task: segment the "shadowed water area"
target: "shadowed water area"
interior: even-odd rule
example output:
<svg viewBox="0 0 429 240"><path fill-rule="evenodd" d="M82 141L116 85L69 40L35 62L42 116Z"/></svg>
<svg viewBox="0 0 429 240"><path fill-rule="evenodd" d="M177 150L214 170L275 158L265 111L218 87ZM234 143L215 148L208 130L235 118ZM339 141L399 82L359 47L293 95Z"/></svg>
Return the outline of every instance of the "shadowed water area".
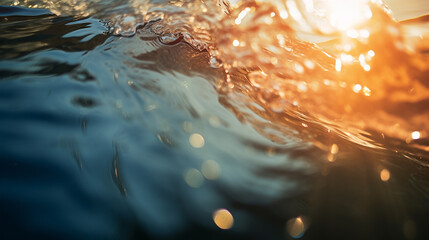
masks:
<svg viewBox="0 0 429 240"><path fill-rule="evenodd" d="M397 239L429 239L429 141L428 52L428 8L425 1L412 0L407 4L398 0L386 1L396 19L387 18L377 4L371 7L373 16L366 28L372 36L362 41L351 32L344 38L334 31L315 27L307 33L296 18L293 22L281 22L281 4L247 1L237 6L220 1L201 4L197 1L64 1L61 5L48 1L0 1L0 239ZM384 24L400 29L398 35L378 27ZM275 26L265 20L266 15L279 22ZM348 54L358 59L347 65ZM243 11L251 17L251 24L247 23ZM286 31L281 38L277 35L279 28ZM344 52L350 42L355 50ZM395 35L405 47L397 47ZM289 3L287 11L291 17L294 13ZM254 58L256 49L262 49L258 57ZM309 16L304 25L313 25ZM365 51L364 60L360 59L361 51Z"/></svg>

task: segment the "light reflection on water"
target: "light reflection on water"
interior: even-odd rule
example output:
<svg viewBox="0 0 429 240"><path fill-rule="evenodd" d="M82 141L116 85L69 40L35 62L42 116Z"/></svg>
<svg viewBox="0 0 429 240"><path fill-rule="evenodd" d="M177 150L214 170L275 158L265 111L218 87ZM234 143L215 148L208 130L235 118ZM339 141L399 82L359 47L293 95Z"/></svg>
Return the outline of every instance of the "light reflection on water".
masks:
<svg viewBox="0 0 429 240"><path fill-rule="evenodd" d="M373 65L366 71L367 62L381 54L376 48L357 54L352 61L347 54L334 58L324 55L317 46L275 35L277 40L286 43L291 59L269 56L267 64L275 65L292 60L284 74L290 78L283 87L276 79L267 79L274 69L263 71L252 65L214 68L209 65L211 58L207 52L196 51L183 41L193 44L192 38L164 35L170 39L161 38L152 31L157 22L139 27L135 36L128 38L107 35L107 30L96 18L39 17L35 22L12 18L1 25L12 48L2 43L1 80L1 139L5 144L0 149L5 162L2 204L13 206L34 206L29 211L16 213L14 209L4 211L17 214L18 218L4 225L18 225L19 219L31 219L22 236L28 233L51 234L54 220L71 224L56 227L61 234L73 233L76 237L89 239L95 232L106 238L129 238L145 236L152 238L200 238L210 236L221 239L274 239L306 237L310 239L355 237L362 239L398 236L408 239L425 238L428 194L426 128L409 131L406 124L393 128L393 135L381 130L391 128L384 120L394 120L391 115L380 115L380 125L368 130L358 120L372 118L373 109L364 109L373 104L378 110L389 106L364 100L377 94L378 87L372 88L362 83L348 84L347 75L341 75L349 62L355 62L357 76L374 70ZM232 38L226 43L233 49L242 47L243 51L227 52L229 48L218 58L226 64L225 56L245 63L246 55L236 59L238 53L246 54L246 40ZM347 41L370 38L365 31L346 32ZM40 44L23 49L19 42L38 41L42 33L49 36ZM91 0L66 11L77 13L91 9ZM421 104L407 116L425 119L413 111L427 111L425 105ZM40 214L42 208L47 221L31 227ZM351 100L335 93L348 86ZM50 187L66 191L70 196L58 195ZM44 205L52 200L55 212ZM354 122L349 125L343 122L349 115ZM124 17L128 25L137 20ZM37 37L28 40L21 33ZM407 121L400 112L397 120ZM74 209L82 210L83 214L74 213ZM401 140L394 133L409 139ZM132 1L133 7L142 1ZM30 28L15 28L20 24ZM32 179L47 179L40 183ZM30 190L40 188L36 194Z"/></svg>

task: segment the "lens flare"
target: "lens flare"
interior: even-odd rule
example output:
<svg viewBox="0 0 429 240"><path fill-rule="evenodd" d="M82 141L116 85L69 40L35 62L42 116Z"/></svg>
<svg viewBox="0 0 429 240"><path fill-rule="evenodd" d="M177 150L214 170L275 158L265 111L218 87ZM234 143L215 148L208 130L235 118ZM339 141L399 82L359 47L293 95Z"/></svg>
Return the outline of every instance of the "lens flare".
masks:
<svg viewBox="0 0 429 240"><path fill-rule="evenodd" d="M336 31L346 31L361 23L362 23L371 18L373 14L370 8L370 2L375 0L346 0L348 1L340 0L306 0L302 1L303 7L307 14L305 14L313 18L314 24L319 26L323 32L325 29L327 32ZM357 34L357 32L349 32L353 33ZM324 24L318 24L322 22Z"/></svg>
<svg viewBox="0 0 429 240"><path fill-rule="evenodd" d="M331 25L335 28L339 30L345 30L349 29L358 24L363 22L368 19L372 18L372 13L370 8L368 4L368 0L350 0L346 1L342 0L327 0L323 1L320 1L325 3L327 12L326 15L328 18Z"/></svg>

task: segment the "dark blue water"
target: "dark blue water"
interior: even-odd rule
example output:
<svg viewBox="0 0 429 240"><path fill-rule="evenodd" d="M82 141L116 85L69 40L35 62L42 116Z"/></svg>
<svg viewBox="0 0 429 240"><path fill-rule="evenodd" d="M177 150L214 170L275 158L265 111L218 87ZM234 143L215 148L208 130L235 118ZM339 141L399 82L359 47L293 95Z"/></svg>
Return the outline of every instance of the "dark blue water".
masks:
<svg viewBox="0 0 429 240"><path fill-rule="evenodd" d="M136 35L128 38L113 36L105 22L91 17L55 16L46 10L9 7L0 7L0 239L327 239L429 239L429 170L425 165L424 152L410 151L391 140L381 140L370 134L369 138L388 150L369 148L326 130L326 126L293 114L279 114L259 105L247 95L245 70L236 70L233 75L238 87L232 92L222 90L226 73L210 66L208 52L196 50L181 40L164 45L150 29L150 23L140 27ZM225 231L216 225L213 215L217 209L227 209L234 219L234 225ZM333 143L340 148L330 163L329 148ZM385 182L380 177L382 169L388 169L389 177ZM290 223L298 217L301 221L298 227Z"/></svg>

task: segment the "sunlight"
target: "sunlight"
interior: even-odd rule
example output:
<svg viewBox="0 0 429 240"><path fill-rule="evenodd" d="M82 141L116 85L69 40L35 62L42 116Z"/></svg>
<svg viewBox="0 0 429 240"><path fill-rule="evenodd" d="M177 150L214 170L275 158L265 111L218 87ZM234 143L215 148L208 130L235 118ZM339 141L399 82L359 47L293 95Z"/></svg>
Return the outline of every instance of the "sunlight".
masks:
<svg viewBox="0 0 429 240"><path fill-rule="evenodd" d="M372 12L369 6L369 0L324 0L317 1L307 0L306 3L306 8L308 12L313 12L320 16L328 19L330 25L336 29L342 31L350 29L354 26L363 22L371 18L372 16ZM313 2L311 4L308 2Z"/></svg>

